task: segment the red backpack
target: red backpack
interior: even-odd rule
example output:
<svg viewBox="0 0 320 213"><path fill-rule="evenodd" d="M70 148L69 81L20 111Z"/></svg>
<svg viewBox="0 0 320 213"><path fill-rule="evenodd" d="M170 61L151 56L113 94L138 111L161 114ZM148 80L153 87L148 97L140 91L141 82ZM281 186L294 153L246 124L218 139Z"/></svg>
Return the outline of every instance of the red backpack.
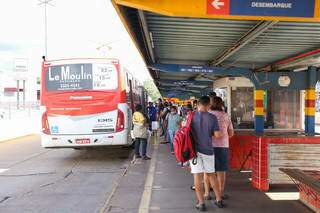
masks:
<svg viewBox="0 0 320 213"><path fill-rule="evenodd" d="M176 132L174 139L174 151L177 161L182 163L182 164L192 159L194 159L192 163L193 163L195 166L196 162L197 153L195 148L195 144L192 138L191 131L191 123L195 112L191 112L188 117L186 125Z"/></svg>

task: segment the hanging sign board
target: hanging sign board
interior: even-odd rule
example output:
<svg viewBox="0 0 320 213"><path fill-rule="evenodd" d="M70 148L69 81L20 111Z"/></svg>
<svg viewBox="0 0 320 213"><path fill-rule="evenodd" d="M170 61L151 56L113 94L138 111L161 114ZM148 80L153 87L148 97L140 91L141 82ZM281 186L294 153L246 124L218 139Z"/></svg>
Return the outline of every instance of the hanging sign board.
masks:
<svg viewBox="0 0 320 213"><path fill-rule="evenodd" d="M296 17L313 18L315 13L315 0L240 0L207 0L207 14L219 15L242 16L262 16L285 17Z"/></svg>
<svg viewBox="0 0 320 213"><path fill-rule="evenodd" d="M210 19L226 19L249 20L268 20L277 21L310 22L320 22L320 0L173 0L160 0L156 1L144 0L113 0L114 5L121 5L168 16L177 17L207 18Z"/></svg>

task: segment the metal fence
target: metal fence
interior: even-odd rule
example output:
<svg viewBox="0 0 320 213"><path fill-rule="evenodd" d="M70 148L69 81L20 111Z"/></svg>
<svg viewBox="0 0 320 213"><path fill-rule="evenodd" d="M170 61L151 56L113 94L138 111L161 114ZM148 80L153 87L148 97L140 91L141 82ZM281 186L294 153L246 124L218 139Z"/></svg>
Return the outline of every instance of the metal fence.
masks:
<svg viewBox="0 0 320 213"><path fill-rule="evenodd" d="M38 101L36 102L31 102L19 103L19 104L16 102L0 102L0 120L3 119L12 119L22 117L32 117L40 113L40 102Z"/></svg>

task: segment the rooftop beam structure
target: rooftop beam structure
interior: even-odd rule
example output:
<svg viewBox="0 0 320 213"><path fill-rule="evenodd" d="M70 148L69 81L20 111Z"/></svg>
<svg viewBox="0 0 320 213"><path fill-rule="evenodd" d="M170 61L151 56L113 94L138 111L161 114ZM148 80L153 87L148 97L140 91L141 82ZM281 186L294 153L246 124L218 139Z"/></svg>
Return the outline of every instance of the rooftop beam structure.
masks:
<svg viewBox="0 0 320 213"><path fill-rule="evenodd" d="M180 80L172 80L164 79L160 79L156 81L157 83L162 84L172 84L178 86L206 86L212 84L212 81L196 81Z"/></svg>
<svg viewBox="0 0 320 213"><path fill-rule="evenodd" d="M150 55L150 57L152 61L152 63L155 63L155 57L153 49L153 44L150 31L149 32L147 21L144 12L142 10L138 10L138 14L140 21L141 26L145 40L146 45L148 49L148 51L147 51Z"/></svg>
<svg viewBox="0 0 320 213"><path fill-rule="evenodd" d="M258 69L255 71L269 71L288 70L304 70L308 68L310 66L315 66L319 67L320 65L320 50L319 48L314 50L302 53L295 56L277 61L276 62Z"/></svg>
<svg viewBox="0 0 320 213"><path fill-rule="evenodd" d="M252 41L260 35L279 22L277 21L260 21L256 26L251 29L244 35L238 40L229 48L226 49L220 54L211 62L210 61L210 65L214 66L218 66L219 65L238 51L247 44Z"/></svg>
<svg viewBox="0 0 320 213"><path fill-rule="evenodd" d="M185 86L169 85L160 85L159 88L177 89L180 90L178 89L185 90L191 90L198 91L203 90L211 87L209 86L211 85L204 87L197 87Z"/></svg>
<svg viewBox="0 0 320 213"><path fill-rule="evenodd" d="M171 88L163 87L159 87L159 90L164 91L170 91L174 92L172 91L185 92L190 92L196 94L200 94L201 92L200 90L196 90L181 88Z"/></svg>
<svg viewBox="0 0 320 213"><path fill-rule="evenodd" d="M249 69L236 67L225 68L221 67L213 67L198 65L192 65L170 64L153 64L152 67L156 70L161 72L178 73L190 73L199 74L203 73L209 76L211 75L213 76L217 75L222 76L240 76L245 77L251 80L254 85L256 89L262 89L266 90L273 89L301 90L308 88L307 82L308 70L297 72L255 72ZM281 86L279 83L279 79L284 77L289 78L289 85L285 86ZM320 81L320 72L316 77Z"/></svg>

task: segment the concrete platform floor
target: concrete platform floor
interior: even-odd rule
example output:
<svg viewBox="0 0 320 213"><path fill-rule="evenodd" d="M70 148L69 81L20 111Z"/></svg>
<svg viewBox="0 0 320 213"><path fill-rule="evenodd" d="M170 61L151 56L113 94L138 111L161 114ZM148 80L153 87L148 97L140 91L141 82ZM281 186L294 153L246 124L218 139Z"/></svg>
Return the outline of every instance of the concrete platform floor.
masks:
<svg viewBox="0 0 320 213"><path fill-rule="evenodd" d="M152 161L135 160L125 176L120 180L119 185L108 205L105 212L121 212L132 213L136 212L169 213L188 213L199 212L194 208L195 202L195 193L189 188L193 183L193 179L189 171L178 166L173 155L170 154L168 144L161 144L154 146L149 146L149 152L153 159ZM228 172L226 192L230 197L225 202L227 206L223 209L219 209L213 205L213 201L207 201L208 212L218 212L229 213L233 212L244 213L281 213L285 212L296 213L308 213L313 212L297 200L285 200L279 199L273 200L263 192L252 188L249 179L251 173L240 173L236 171ZM294 185L278 185L272 187L268 193L274 194L283 193L296 194L297 190Z"/></svg>

